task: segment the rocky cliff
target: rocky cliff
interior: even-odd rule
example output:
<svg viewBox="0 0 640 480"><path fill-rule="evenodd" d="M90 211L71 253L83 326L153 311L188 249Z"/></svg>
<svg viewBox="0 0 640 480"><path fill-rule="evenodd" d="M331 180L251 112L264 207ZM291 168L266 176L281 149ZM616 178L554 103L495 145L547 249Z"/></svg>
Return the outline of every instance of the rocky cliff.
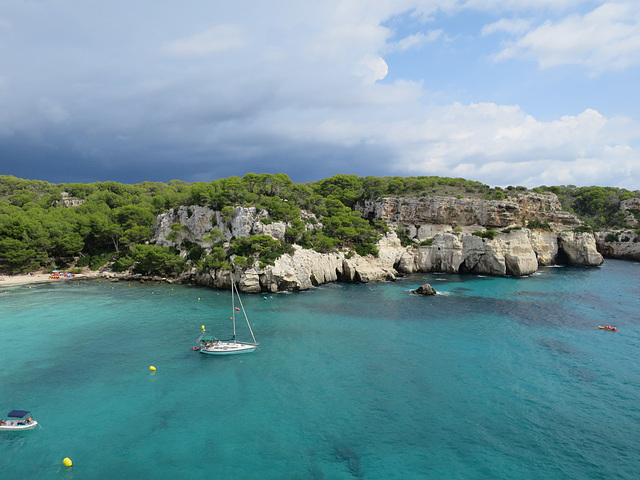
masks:
<svg viewBox="0 0 640 480"><path fill-rule="evenodd" d="M258 210L254 207L236 207L233 214L226 218L219 211L215 211L207 207L195 206L182 206L177 209L172 209L158 217L155 233L152 243L161 246L178 246L186 240L197 243L206 248L211 245L205 239L214 229L220 231L226 242L235 237L246 237L252 235L269 235L280 240L284 239L285 230L287 225L281 222L261 222L269 218L268 213L264 210ZM177 223L184 228L175 231L175 237L171 235L173 231L171 226Z"/></svg>
<svg viewBox="0 0 640 480"><path fill-rule="evenodd" d="M595 235L598 251L608 258L612 258L634 260L640 261L640 234L632 230L624 230L626 231L606 232L600 232Z"/></svg>
<svg viewBox="0 0 640 480"><path fill-rule="evenodd" d="M465 272L494 275L527 275L536 271L539 266L561 263L574 265L597 266L604 260L596 249L595 237L591 234L574 232L569 229L581 224L577 218L561 210L556 196L530 194L508 200L494 201L466 198L432 197L389 198L365 203L359 207L365 218L385 221L393 230L380 240L378 257L362 257L350 252L320 253L295 246L293 254L285 254L275 261L275 265L259 268L257 264L240 272L240 290L246 292L271 292L305 290L317 285L335 281L364 282L395 279L397 275L418 272ZM266 234L283 240L287 224L267 221L269 213L252 208L236 207L232 215L225 219L220 213L204 207L189 206L170 211L158 217L157 228L153 243L165 246L178 246L185 241L197 243L207 249L211 246L206 238L214 228L220 231L227 242L234 237ZM193 270L190 279L200 284L220 288L228 287L228 274L219 271L199 272ZM412 241L410 246L403 246L395 232L401 228ZM532 221L548 224L550 228L540 229L525 228ZM503 229L491 235L481 236L488 229ZM177 229L170 227L177 223L184 228Z"/></svg>
<svg viewBox="0 0 640 480"><path fill-rule="evenodd" d="M417 225L424 227L435 225L444 225L453 227L478 225L489 229L525 226L527 222L536 221L549 224L556 229L571 228L582 224L575 216L562 210L557 196L530 193L502 200L485 200L477 198L464 198L436 196L390 198L368 201L359 207L365 218L382 220L403 225Z"/></svg>

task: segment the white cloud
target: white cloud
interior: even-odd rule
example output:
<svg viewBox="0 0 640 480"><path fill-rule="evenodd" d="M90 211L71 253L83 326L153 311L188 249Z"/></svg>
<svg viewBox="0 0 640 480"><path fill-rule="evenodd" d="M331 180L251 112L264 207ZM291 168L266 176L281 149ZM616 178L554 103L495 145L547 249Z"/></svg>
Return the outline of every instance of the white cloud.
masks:
<svg viewBox="0 0 640 480"><path fill-rule="evenodd" d="M356 68L356 73L362 77L365 84L372 84L379 80L383 79L387 76L388 70L388 65L382 57L377 56L368 56L361 60Z"/></svg>
<svg viewBox="0 0 640 480"><path fill-rule="evenodd" d="M577 7L585 3L585 0L466 0L462 0L459 4L465 8L470 8L487 11L526 11L547 9L557 11L563 11L573 7Z"/></svg>
<svg viewBox="0 0 640 480"><path fill-rule="evenodd" d="M165 51L170 54L180 56L194 56L207 55L240 48L244 46L246 42L241 28L233 25L217 25L188 38L167 43L164 47Z"/></svg>
<svg viewBox="0 0 640 480"><path fill-rule="evenodd" d="M524 185L531 187L547 184L605 185L631 187L640 181L640 164L637 160L640 151L632 147L632 141L640 138L640 124L626 118L608 118L596 111L588 109L577 115L570 115L549 121L540 121L522 111L519 107L487 103L466 105L455 103L451 105L424 107L404 117L396 113L403 108L396 108L393 116L386 117L370 112L362 112L356 116L344 114L320 121L315 116L299 115L295 125L282 116L268 122L280 132L297 140L353 147L360 145L373 145L389 153L389 174L458 176L482 181L491 185Z"/></svg>
<svg viewBox="0 0 640 480"><path fill-rule="evenodd" d="M523 184L530 187L545 184L569 183L574 184L599 184L631 186L640 179L640 164L637 160L640 151L631 147L630 142L640 137L640 125L626 118L608 119L596 111L588 109L576 116L564 116L557 120L545 122L537 120L516 107L491 104L473 104L466 106L455 104L440 108L436 116L424 124L424 142L399 156L396 165L397 171L410 171L416 174L435 174L451 176L451 172L466 178L480 179L492 185ZM621 142L614 145L607 145L611 141Z"/></svg>
<svg viewBox="0 0 640 480"><path fill-rule="evenodd" d="M548 20L541 25L525 34L495 56L497 60L524 57L534 57L542 68L573 64L582 65L594 73L598 73L613 69L622 70L631 66L640 64L640 4L635 1L608 2L583 15L572 14L556 22Z"/></svg>
<svg viewBox="0 0 640 480"><path fill-rule="evenodd" d="M428 31L426 35L424 33L420 32L416 34L410 35L398 41L394 42L389 46L389 50L404 51L413 48L418 48L424 45L435 41L442 36L443 30L440 29Z"/></svg>
<svg viewBox="0 0 640 480"><path fill-rule="evenodd" d="M530 28L532 22L531 20L517 19L501 19L491 24L485 25L482 29L482 35L488 35L497 32L504 32L517 35L526 33Z"/></svg>

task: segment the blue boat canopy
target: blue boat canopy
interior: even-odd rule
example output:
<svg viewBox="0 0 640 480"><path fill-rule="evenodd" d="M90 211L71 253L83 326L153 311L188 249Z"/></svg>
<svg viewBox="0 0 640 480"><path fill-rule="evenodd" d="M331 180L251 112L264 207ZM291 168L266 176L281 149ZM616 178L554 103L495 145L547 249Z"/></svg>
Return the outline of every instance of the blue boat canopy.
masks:
<svg viewBox="0 0 640 480"><path fill-rule="evenodd" d="M10 417L18 418L22 418L26 416L26 415L30 413L29 411L19 410L13 410L7 415Z"/></svg>

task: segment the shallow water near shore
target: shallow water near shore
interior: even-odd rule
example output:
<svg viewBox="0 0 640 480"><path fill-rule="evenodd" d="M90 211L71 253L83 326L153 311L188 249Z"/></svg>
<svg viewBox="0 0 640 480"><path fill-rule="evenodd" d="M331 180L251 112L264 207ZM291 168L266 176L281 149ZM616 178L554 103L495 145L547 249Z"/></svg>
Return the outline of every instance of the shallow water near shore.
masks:
<svg viewBox="0 0 640 480"><path fill-rule="evenodd" d="M301 293L241 296L260 345L256 353L225 357L206 356L190 350L203 326L224 338L229 334L230 293L197 287L92 281L13 287L0 297L0 416L12 409L30 409L43 428L21 433L0 432L0 469L3 479L177 479L205 475L215 478L270 479L555 479L578 478L635 479L640 468L640 321L640 264L609 260L600 268L546 268L527 278L500 278L443 274L414 275L386 284L330 284ZM428 281L440 294L429 298L411 294L411 290ZM616 324L618 333L597 329L604 324ZM64 456L74 460L72 468L62 466Z"/></svg>

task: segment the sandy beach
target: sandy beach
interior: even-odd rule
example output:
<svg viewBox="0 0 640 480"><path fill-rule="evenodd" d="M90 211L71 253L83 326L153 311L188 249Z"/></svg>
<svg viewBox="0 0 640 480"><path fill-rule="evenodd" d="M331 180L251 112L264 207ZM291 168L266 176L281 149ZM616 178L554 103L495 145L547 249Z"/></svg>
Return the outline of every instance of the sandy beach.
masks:
<svg viewBox="0 0 640 480"><path fill-rule="evenodd" d="M54 282L62 282L72 280L94 278L96 278L100 275L96 272L89 271L84 272L68 277L61 275L57 278L49 272L35 272L31 274L7 275L0 275L0 290L4 287L23 285Z"/></svg>

